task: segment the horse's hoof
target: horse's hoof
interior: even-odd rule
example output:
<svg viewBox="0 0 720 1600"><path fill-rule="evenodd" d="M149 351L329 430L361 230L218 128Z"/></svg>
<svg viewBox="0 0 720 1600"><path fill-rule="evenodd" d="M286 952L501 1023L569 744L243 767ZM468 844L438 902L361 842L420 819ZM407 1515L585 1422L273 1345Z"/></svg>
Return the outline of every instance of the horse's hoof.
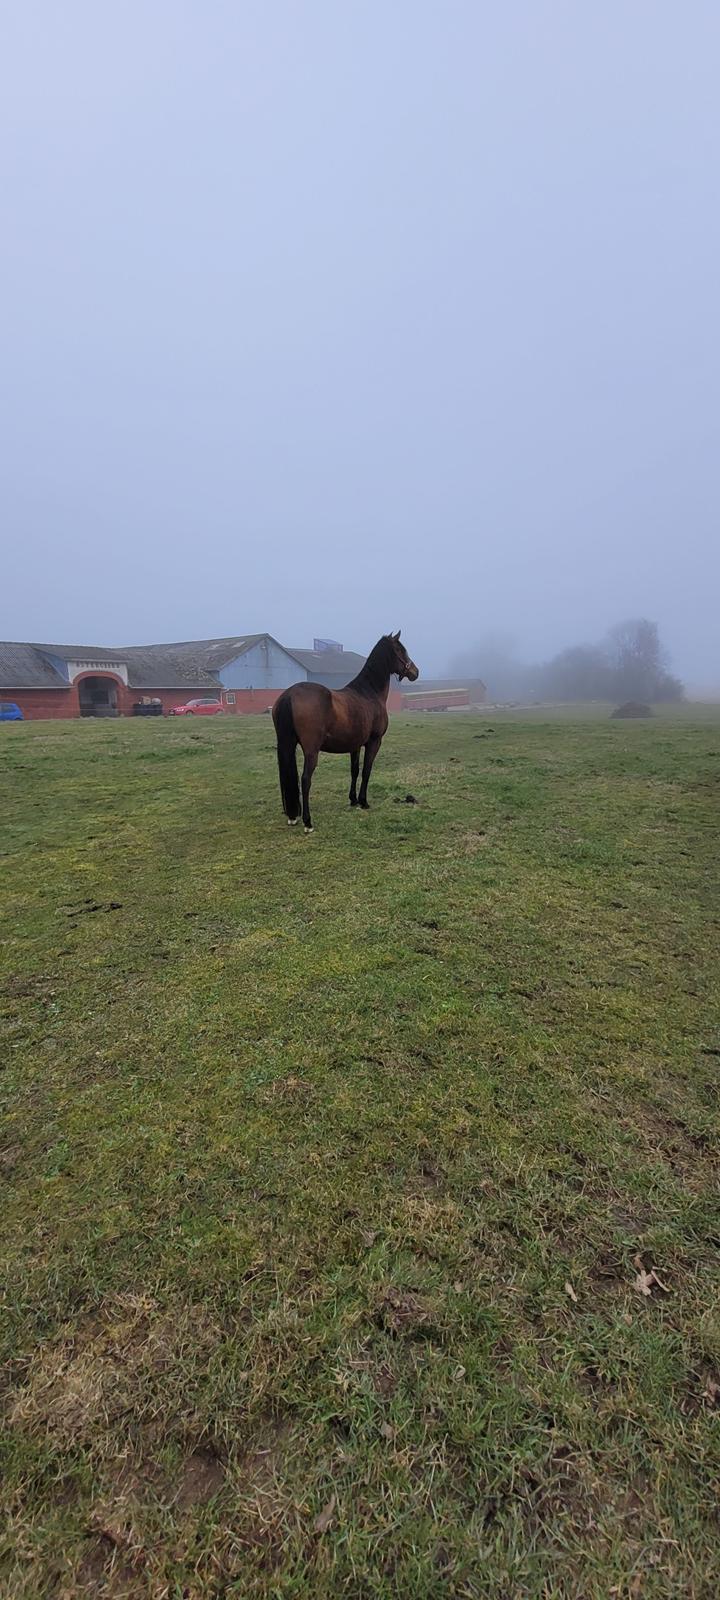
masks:
<svg viewBox="0 0 720 1600"><path fill-rule="evenodd" d="M298 818L291 819L287 818L288 826L293 826L297 825Z"/></svg>
<svg viewBox="0 0 720 1600"><path fill-rule="evenodd" d="M310 834L314 832L314 828L312 826L308 827L306 826L304 830L306 834Z"/></svg>

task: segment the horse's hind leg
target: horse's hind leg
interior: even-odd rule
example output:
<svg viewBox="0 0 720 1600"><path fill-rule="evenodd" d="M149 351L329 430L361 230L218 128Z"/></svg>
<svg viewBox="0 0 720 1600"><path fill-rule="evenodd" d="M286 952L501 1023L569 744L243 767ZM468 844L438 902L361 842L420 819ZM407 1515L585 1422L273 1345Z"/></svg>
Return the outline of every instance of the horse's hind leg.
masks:
<svg viewBox="0 0 720 1600"><path fill-rule="evenodd" d="M358 802L357 795L357 783L359 774L360 756L360 749L351 752L351 785L349 795L350 806L357 806Z"/></svg>
<svg viewBox="0 0 720 1600"><path fill-rule="evenodd" d="M365 750L359 800L359 806L365 810L369 809L367 794L369 780L373 765L381 743L381 738L374 736L368 740L365 746Z"/></svg>
<svg viewBox="0 0 720 1600"><path fill-rule="evenodd" d="M318 750L306 751L302 779L302 813L303 821L306 832L313 831L309 805L309 796L312 777L317 765L319 754Z"/></svg>

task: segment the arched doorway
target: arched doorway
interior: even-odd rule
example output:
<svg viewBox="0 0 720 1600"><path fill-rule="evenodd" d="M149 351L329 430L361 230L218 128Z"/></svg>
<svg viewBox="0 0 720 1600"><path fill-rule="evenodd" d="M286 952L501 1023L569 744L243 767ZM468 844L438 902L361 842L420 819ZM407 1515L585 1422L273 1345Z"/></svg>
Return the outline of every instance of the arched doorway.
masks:
<svg viewBox="0 0 720 1600"><path fill-rule="evenodd" d="M118 687L117 680L109 676L93 675L86 675L78 682L78 688L80 715L84 717L114 717L118 715Z"/></svg>

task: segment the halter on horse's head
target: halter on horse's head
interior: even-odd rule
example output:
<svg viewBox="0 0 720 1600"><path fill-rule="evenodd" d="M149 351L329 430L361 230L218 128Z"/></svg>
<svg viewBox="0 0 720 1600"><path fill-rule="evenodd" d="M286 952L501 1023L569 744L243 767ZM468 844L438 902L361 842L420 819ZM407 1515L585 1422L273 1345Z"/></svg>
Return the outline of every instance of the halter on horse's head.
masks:
<svg viewBox="0 0 720 1600"><path fill-rule="evenodd" d="M397 676L400 681L404 678L414 682L419 677L419 670L408 654L400 639L400 629L394 634L386 635L388 642L391 647L393 664L390 669L392 674Z"/></svg>

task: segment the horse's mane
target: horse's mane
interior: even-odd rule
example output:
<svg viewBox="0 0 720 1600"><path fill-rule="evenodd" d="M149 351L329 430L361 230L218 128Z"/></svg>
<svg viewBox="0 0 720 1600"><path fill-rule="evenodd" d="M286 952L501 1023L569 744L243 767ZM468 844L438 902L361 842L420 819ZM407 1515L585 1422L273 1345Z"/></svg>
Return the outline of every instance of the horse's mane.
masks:
<svg viewBox="0 0 720 1600"><path fill-rule="evenodd" d="M377 693L385 687L394 669L395 663L395 652L393 642L389 635L384 635L378 641L369 654L362 669L352 681L352 687L362 693Z"/></svg>

